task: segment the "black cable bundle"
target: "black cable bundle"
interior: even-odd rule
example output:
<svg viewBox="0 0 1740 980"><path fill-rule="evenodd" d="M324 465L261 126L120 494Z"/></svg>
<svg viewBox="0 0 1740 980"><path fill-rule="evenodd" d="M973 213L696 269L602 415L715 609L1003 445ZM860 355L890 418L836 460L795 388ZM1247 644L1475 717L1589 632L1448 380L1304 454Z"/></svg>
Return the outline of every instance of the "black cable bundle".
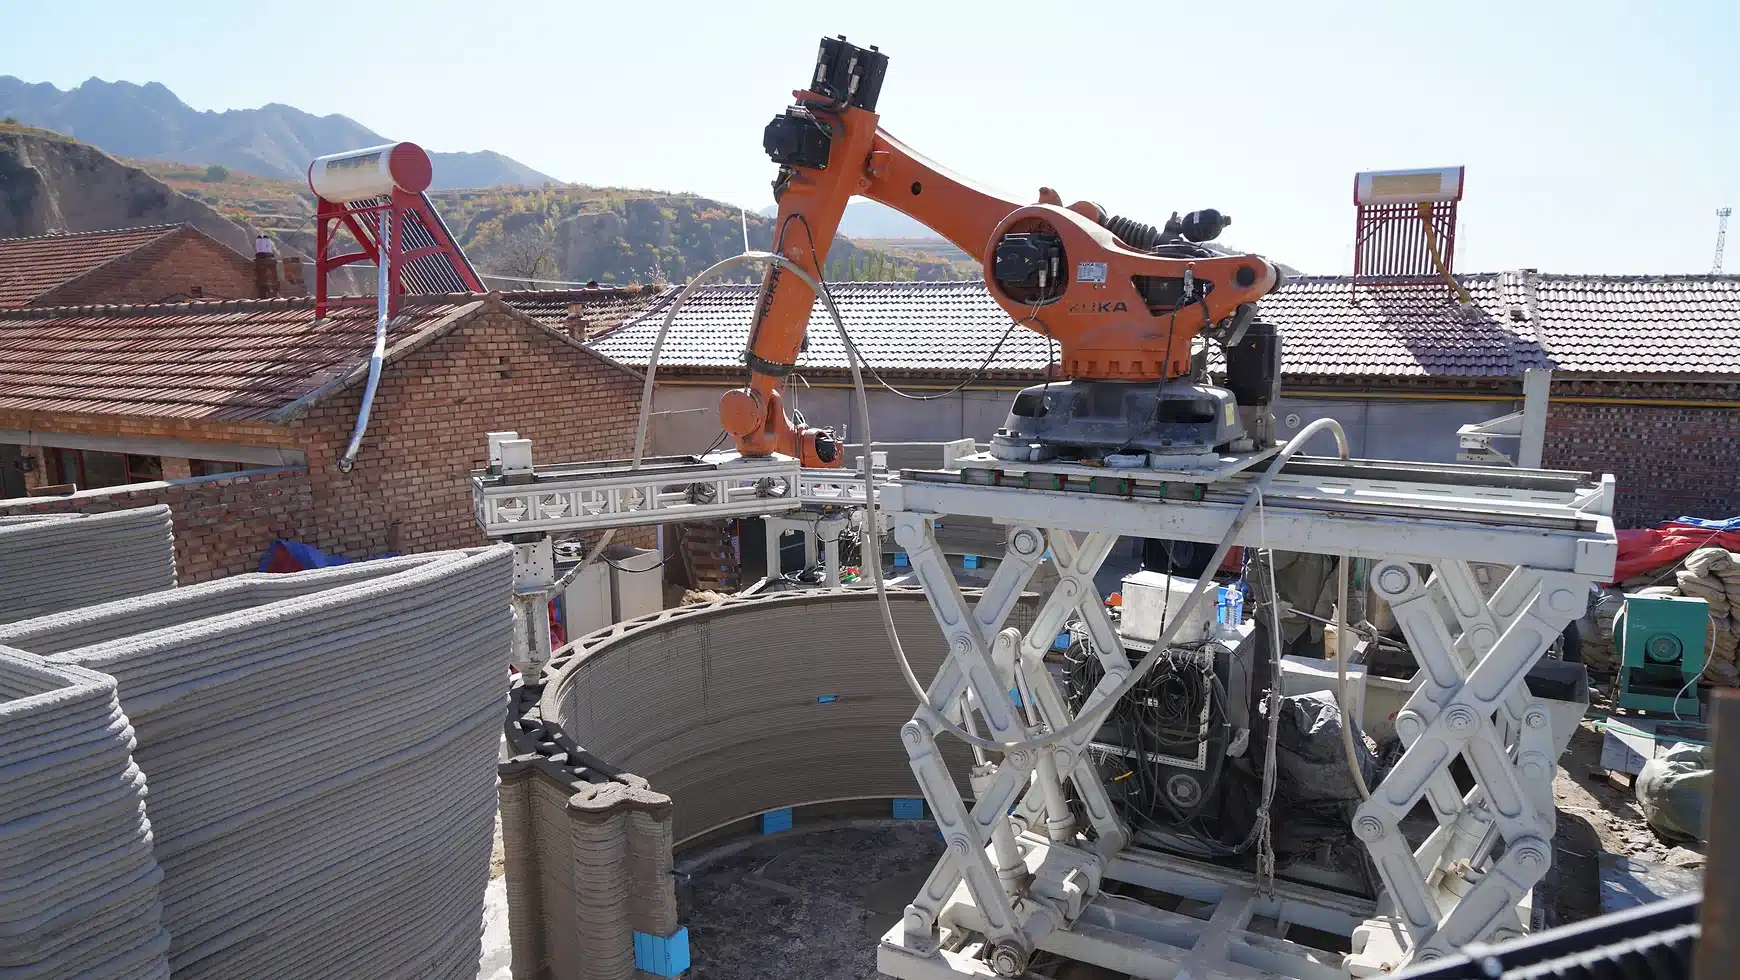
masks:
<svg viewBox="0 0 1740 980"><path fill-rule="evenodd" d="M1217 821L1224 833L1217 833L1204 824L1205 805L1221 795L1222 780L1250 780L1225 766L1224 752L1211 752L1207 768L1200 773L1201 791L1193 805L1181 806L1166 793L1164 765L1150 760L1150 755L1195 758L1198 744L1214 739L1217 727L1224 746L1229 722L1225 688L1215 671L1213 657L1180 649L1170 653L1113 711L1106 722L1113 740L1134 755L1100 752L1102 778L1122 818L1135 830L1189 841L1202 857L1231 857L1245 852L1251 843L1241 821ZM1076 639L1065 652L1064 689L1072 710L1078 712L1104 672L1088 643ZM1239 839L1225 840L1226 832L1237 832ZM1202 716L1205 700L1209 709L1206 724Z"/></svg>

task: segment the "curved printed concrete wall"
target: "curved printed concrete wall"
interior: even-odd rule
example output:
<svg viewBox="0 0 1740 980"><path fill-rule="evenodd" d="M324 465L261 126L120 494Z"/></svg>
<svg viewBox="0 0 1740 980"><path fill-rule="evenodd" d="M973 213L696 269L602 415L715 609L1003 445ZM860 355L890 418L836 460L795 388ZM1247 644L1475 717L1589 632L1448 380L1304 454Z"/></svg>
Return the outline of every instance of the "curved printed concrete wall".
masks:
<svg viewBox="0 0 1740 980"><path fill-rule="evenodd" d="M146 780L130 756L135 736L117 700L114 679L78 667L52 664L31 654L0 647L0 976L46 980L163 980L170 974L164 957L171 939L162 926L159 887L162 875L153 856L151 826L145 815Z"/></svg>
<svg viewBox="0 0 1740 980"><path fill-rule="evenodd" d="M630 621L577 640L557 655L538 705L542 714L598 759L642 778L673 801L673 839L676 844L765 811L824 802L920 796L898 733L917 705L899 672L870 588L846 588L730 598ZM893 590L889 596L901 642L922 682L929 683L946 653L939 628L920 590ZM952 773L965 774L971 761L965 744L946 738L942 743ZM1025 629L1034 611L1024 600L1009 623Z"/></svg>
<svg viewBox="0 0 1740 980"><path fill-rule="evenodd" d="M508 754L499 768L513 967L516 980L623 980L687 962L687 935L677 922L671 852L685 842L770 810L843 801L919 796L898 732L917 706L899 673L871 589L852 588L737 597L660 613L584 636L555 654L543 685L513 691L506 727ZM927 684L943 660L942 636L921 591L890 592L896 625L915 670ZM952 772L965 776L971 755L959 741L943 741ZM1035 610L1023 599L1009 624L1025 628Z"/></svg>
<svg viewBox="0 0 1740 980"><path fill-rule="evenodd" d="M170 508L159 506L97 514L36 515L0 518L0 623L8 623L90 605L174 588L177 582Z"/></svg>
<svg viewBox="0 0 1740 980"><path fill-rule="evenodd" d="M164 922L170 932L169 966L178 980L251 976L286 978L354 975L411 980L475 977L496 801L495 770L507 684L512 558L510 547L439 553L277 576L243 576L2 626L1 642L47 656L49 664L102 671L118 682L120 705L138 732L133 757L146 776Z"/></svg>

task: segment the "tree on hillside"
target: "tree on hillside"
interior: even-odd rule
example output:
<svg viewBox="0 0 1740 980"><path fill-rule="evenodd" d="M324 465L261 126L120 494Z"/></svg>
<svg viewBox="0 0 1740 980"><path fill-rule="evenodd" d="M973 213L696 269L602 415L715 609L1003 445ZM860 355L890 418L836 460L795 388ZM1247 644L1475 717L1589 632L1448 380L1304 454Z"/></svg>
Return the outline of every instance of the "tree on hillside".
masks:
<svg viewBox="0 0 1740 980"><path fill-rule="evenodd" d="M218 164L214 164L207 167L205 171L202 179L209 183L220 183L226 181L231 175L230 169Z"/></svg>
<svg viewBox="0 0 1740 980"><path fill-rule="evenodd" d="M559 270L556 254L554 228L547 222L526 226L507 239L498 250L495 264L502 275L530 279L553 277Z"/></svg>

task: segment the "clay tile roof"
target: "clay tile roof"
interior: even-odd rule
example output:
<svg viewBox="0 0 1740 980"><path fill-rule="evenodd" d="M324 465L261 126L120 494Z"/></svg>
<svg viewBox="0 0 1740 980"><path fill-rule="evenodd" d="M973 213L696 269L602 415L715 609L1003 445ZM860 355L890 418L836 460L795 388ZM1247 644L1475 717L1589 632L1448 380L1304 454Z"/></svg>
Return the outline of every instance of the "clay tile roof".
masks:
<svg viewBox="0 0 1740 980"><path fill-rule="evenodd" d="M1552 366L1527 317L1523 282L1507 274L1458 275L1473 304L1463 308L1441 280L1354 288L1347 277L1301 277L1260 302L1260 316L1280 326L1283 339L1283 373L1288 376L1329 375L1514 377L1526 369Z"/></svg>
<svg viewBox="0 0 1740 980"><path fill-rule="evenodd" d="M1514 377L1527 367L1549 366L1527 320L1514 319L1510 308L1523 309L1523 288L1506 275L1462 276L1475 304L1464 310L1441 281L1353 290L1346 278L1302 278L1262 302L1259 315L1282 328L1285 375L1364 375ZM962 282L842 283L832 286L837 306L866 362L880 370L957 375L970 373L991 358L990 376L1040 377L1054 354L1045 337L1023 328L1009 329L1013 320L993 301L982 281ZM702 286L679 313L661 353L660 367L681 370L738 369L758 287L751 285ZM598 351L629 365L644 367L664 313L664 301L593 345ZM831 322L819 301L811 312L807 350L799 357L799 370L844 370L847 361Z"/></svg>
<svg viewBox="0 0 1740 980"><path fill-rule="evenodd" d="M115 230L6 239L0 239L0 309L27 306L48 291L187 226L178 223Z"/></svg>
<svg viewBox="0 0 1740 980"><path fill-rule="evenodd" d="M989 359L1001 336L1008 335L989 367L988 374L1029 376L1042 373L1051 356L1046 339L1024 328L1009 329L1012 319L993 301L982 282L837 283L830 286L836 305L865 362L879 370L957 374L973 371ZM741 356L759 289L759 285L723 284L699 287L679 313L661 351L660 368L715 369L742 368ZM644 367L671 296L665 296L656 306L593 345L600 353L636 367ZM827 313L818 300L811 313L806 350L800 354L798 370L842 370L848 366L843 346Z"/></svg>
<svg viewBox="0 0 1740 980"><path fill-rule="evenodd" d="M277 420L365 363L373 344L375 326L373 305L339 308L323 320L315 320L310 299L199 301L172 305L71 307L0 311L0 409L240 421ZM389 328L388 351L429 334L479 305L484 297L457 295L421 298L405 304Z"/></svg>
<svg viewBox="0 0 1740 980"><path fill-rule="evenodd" d="M1578 373L1605 374L1731 375L1740 373L1740 275L1590 276L1540 274L1532 276L1539 330L1562 370Z"/></svg>
<svg viewBox="0 0 1740 980"><path fill-rule="evenodd" d="M652 285L569 289L565 290L513 290L500 293L502 300L517 310L548 326L564 330L569 328L571 316L577 315L586 321L587 333L592 337L613 329L642 312L658 301L665 290Z"/></svg>

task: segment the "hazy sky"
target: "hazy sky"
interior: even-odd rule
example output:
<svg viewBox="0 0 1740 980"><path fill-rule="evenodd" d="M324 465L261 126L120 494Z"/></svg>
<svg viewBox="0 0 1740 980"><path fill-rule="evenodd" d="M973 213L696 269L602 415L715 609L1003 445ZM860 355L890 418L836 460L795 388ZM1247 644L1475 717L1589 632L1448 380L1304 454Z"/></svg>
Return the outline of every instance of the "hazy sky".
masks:
<svg viewBox="0 0 1740 980"><path fill-rule="evenodd" d="M884 128L948 167L1029 201L1041 183L1157 224L1171 211L1215 206L1236 218L1225 241L1313 272L1347 272L1351 263L1353 173L1368 169L1464 164L1469 168L1457 267L1465 272L1532 266L1551 272L1708 272L1719 205L1740 203L1740 3L1454 2L1393 4L1189 3L719 2L555 3L410 0L291 3L0 1L0 72L68 87L88 77L163 82L196 109L244 108L281 101L318 114L343 113L388 136L443 150L495 149L564 180L690 191L755 208L768 203L772 167L759 148L763 126L808 78L818 37L840 33L891 55L880 107ZM1740 241L1727 266L1740 271Z"/></svg>

